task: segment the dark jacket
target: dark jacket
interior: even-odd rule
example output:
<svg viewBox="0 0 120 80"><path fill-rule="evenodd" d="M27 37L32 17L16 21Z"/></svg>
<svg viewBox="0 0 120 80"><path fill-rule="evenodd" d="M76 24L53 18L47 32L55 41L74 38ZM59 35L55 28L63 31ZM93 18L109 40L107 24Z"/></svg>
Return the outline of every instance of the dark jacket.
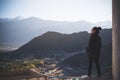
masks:
<svg viewBox="0 0 120 80"><path fill-rule="evenodd" d="M90 38L89 41L88 47L87 50L88 54L99 55L100 55L100 51L102 43L101 41L101 37L97 34L99 33L93 33Z"/></svg>

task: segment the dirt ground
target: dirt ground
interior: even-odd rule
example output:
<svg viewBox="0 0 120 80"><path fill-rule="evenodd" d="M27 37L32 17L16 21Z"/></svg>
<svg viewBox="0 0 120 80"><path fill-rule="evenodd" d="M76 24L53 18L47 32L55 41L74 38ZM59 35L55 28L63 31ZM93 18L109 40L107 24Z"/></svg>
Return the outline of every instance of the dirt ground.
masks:
<svg viewBox="0 0 120 80"><path fill-rule="evenodd" d="M112 70L111 69L107 71L100 76L102 77L95 77L87 78L81 79L84 80L112 80Z"/></svg>

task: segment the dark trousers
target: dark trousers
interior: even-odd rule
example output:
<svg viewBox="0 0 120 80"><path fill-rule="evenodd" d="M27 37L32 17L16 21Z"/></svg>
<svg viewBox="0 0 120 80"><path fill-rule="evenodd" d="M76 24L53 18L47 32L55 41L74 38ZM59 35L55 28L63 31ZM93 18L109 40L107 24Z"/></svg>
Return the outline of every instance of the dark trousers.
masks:
<svg viewBox="0 0 120 80"><path fill-rule="evenodd" d="M90 54L88 55L89 65L88 72L88 76L91 77L92 67L94 61L96 66L97 72L97 76L99 76L100 78L101 74L99 61L99 56L97 55Z"/></svg>

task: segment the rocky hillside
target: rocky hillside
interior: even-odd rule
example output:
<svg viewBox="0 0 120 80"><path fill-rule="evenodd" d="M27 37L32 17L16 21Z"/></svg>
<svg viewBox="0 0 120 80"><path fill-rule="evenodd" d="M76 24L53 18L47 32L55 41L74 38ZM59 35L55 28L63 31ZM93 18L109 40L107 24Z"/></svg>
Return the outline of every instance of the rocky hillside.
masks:
<svg viewBox="0 0 120 80"><path fill-rule="evenodd" d="M69 75L70 76L74 76L72 75L77 76L87 74L88 66L88 60L87 53L79 53L77 54L72 56L66 59L62 62L60 64L61 67L59 68L62 69L64 74L67 74L67 77ZM106 71L107 69L111 67L112 63L112 44L108 44L110 45L106 45L102 47L100 59L100 63L102 72ZM97 67L93 66L93 74L97 73L96 72L96 68Z"/></svg>

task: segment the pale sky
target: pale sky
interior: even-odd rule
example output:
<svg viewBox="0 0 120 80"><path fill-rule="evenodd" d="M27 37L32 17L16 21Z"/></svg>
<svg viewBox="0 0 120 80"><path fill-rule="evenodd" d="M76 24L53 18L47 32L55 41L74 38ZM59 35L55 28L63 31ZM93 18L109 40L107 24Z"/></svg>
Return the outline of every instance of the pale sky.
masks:
<svg viewBox="0 0 120 80"><path fill-rule="evenodd" d="M107 20L112 20L112 0L0 0L0 18L13 18L17 16L21 16L25 18L32 17L30 16L38 17L42 19L50 20L65 21L76 21L83 20L91 22L95 22Z"/></svg>

